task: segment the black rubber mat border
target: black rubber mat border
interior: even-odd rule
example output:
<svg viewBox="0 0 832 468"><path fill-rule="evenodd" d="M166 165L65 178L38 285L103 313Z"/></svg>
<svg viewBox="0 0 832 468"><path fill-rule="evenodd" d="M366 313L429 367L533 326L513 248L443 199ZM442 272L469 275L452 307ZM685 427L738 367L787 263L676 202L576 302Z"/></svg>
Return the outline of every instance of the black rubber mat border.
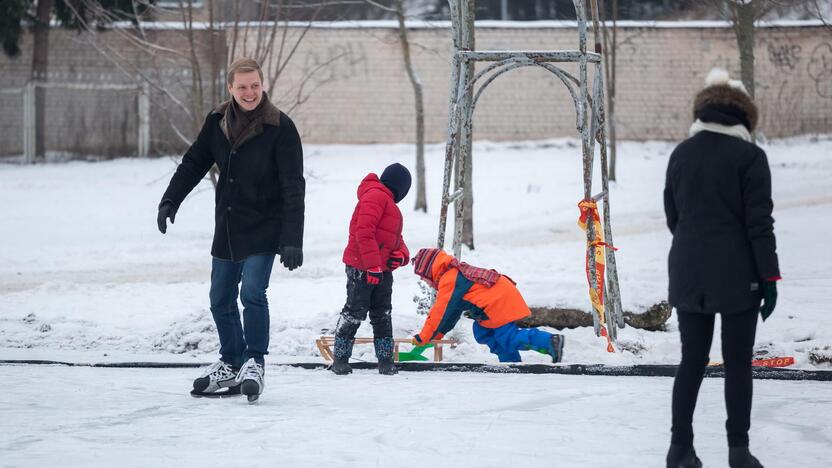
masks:
<svg viewBox="0 0 832 468"><path fill-rule="evenodd" d="M674 365L649 365L613 366L598 364L549 365L545 364L503 364L499 365L475 363L421 362L402 362L396 364L399 370L405 372L470 372L516 374L550 374L600 376L667 377L674 377L678 366ZM0 365L53 365L102 368L197 368L206 366L210 363L136 362L80 363L46 360L0 360ZM802 380L817 381L832 381L832 370L809 370L778 368L754 367L752 370L754 379L798 381ZM324 363L270 363L269 366L287 366L312 370L323 370L329 366ZM715 378L724 377L724 368L720 366L711 366L706 369L706 376ZM376 369L376 364L372 362L355 362L350 365L355 369Z"/></svg>

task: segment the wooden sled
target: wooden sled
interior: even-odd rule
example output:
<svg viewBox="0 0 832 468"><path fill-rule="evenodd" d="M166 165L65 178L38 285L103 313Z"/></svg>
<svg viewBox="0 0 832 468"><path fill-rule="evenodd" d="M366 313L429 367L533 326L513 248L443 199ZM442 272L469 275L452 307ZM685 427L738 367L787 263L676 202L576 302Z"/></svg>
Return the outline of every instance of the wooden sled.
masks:
<svg viewBox="0 0 832 468"><path fill-rule="evenodd" d="M333 361L332 346L334 345L335 337L330 335L325 335L316 340L316 344L322 357L326 360ZM434 362L441 362L443 358L443 345L449 345L453 349L457 344L457 340L452 340L442 339L429 342L434 345ZM411 338L394 338L394 361L399 362L399 344L411 344ZM354 344L372 344L375 340L372 338L355 338Z"/></svg>

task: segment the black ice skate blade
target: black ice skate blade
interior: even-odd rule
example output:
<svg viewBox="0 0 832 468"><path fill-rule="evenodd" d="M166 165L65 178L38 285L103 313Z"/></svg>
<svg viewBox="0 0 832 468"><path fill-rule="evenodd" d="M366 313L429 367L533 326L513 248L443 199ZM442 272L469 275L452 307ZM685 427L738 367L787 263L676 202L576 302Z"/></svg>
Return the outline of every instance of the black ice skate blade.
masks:
<svg viewBox="0 0 832 468"><path fill-rule="evenodd" d="M190 393L191 396L197 398L219 398L234 397L242 395L239 385L234 387L231 387L223 391L211 392L197 392L192 390Z"/></svg>
<svg viewBox="0 0 832 468"><path fill-rule="evenodd" d="M247 396L248 404L252 405L257 403L259 396L258 394L250 394L248 395Z"/></svg>

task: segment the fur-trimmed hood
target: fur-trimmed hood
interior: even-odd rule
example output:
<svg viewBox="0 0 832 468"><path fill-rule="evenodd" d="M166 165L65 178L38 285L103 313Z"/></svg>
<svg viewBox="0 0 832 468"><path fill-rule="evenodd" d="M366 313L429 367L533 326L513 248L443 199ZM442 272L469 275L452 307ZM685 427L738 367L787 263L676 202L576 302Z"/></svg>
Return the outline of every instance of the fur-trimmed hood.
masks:
<svg viewBox="0 0 832 468"><path fill-rule="evenodd" d="M709 73L705 83L705 88L700 91L694 99L693 112L694 120L698 119L707 122L713 122L727 125L732 118L743 125L751 132L756 129L759 117L757 108L740 81L729 79L729 73L723 69L715 68ZM723 116L729 121L724 121L709 119L707 115L716 113Z"/></svg>

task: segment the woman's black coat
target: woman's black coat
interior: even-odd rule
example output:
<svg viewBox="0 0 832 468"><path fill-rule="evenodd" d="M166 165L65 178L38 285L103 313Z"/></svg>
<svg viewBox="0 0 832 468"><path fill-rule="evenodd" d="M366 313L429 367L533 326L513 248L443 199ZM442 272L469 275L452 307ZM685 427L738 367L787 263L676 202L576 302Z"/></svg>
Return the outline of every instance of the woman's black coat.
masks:
<svg viewBox="0 0 832 468"><path fill-rule="evenodd" d="M708 131L701 131L681 143L671 155L667 170L664 203L668 226L674 237L669 257L669 302L678 309L689 312L734 313L745 311L759 305L761 299L760 280L779 277L779 272L772 216L771 177L766 155L758 146L735 137Z"/></svg>

